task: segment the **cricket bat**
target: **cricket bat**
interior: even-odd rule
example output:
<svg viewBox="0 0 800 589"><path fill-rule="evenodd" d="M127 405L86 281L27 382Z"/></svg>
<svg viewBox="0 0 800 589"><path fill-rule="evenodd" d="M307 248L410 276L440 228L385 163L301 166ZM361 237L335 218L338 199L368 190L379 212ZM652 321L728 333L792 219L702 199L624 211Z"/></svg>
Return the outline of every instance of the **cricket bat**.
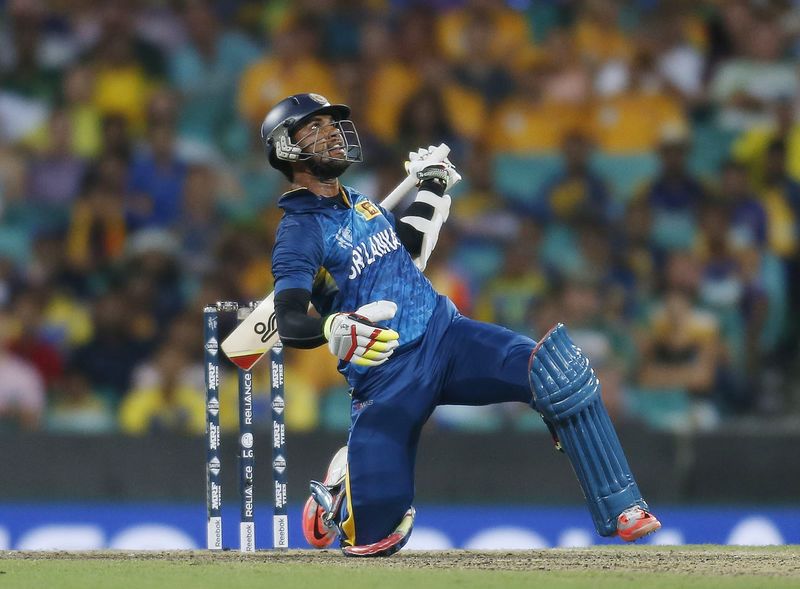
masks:
<svg viewBox="0 0 800 589"><path fill-rule="evenodd" d="M274 291L258 304L246 319L239 324L223 341L220 347L229 360L237 366L245 370L250 370L279 340L276 315L274 309ZM401 202L403 198L416 184L416 179L408 176L387 195L380 204L388 210L392 210ZM440 144L427 159L433 163L442 161L449 155L450 149L446 144Z"/></svg>

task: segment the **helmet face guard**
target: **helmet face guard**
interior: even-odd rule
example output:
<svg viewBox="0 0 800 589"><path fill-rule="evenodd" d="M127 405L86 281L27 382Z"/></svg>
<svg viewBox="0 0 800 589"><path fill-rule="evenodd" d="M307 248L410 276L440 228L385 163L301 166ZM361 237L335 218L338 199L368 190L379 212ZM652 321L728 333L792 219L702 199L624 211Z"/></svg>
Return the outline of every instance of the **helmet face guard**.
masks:
<svg viewBox="0 0 800 589"><path fill-rule="evenodd" d="M354 124L349 118L330 122L316 127L293 142L290 136L290 130L285 128L278 128L272 135L276 158L284 161L293 162L307 160L317 156L324 160L339 161L350 163L355 163L363 161L360 140ZM328 146L333 141L333 145Z"/></svg>

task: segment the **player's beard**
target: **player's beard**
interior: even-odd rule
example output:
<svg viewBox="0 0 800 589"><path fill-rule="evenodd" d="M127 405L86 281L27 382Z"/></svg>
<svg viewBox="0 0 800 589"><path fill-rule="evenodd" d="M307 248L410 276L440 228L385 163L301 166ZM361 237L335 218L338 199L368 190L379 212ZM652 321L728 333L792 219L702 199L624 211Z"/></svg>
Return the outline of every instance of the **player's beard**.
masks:
<svg viewBox="0 0 800 589"><path fill-rule="evenodd" d="M308 168L312 175L322 180L329 180L337 178L343 174L352 162L342 159L334 159L326 157L313 157L308 162Z"/></svg>

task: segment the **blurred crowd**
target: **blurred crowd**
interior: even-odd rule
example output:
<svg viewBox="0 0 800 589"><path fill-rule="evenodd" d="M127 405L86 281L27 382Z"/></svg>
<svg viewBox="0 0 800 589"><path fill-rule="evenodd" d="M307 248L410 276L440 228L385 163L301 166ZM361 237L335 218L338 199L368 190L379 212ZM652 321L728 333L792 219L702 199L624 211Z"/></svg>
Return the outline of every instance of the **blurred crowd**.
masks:
<svg viewBox="0 0 800 589"><path fill-rule="evenodd" d="M565 322L598 371L613 419L670 428L712 427L740 416L796 414L800 402L797 341L800 328L800 125L798 121L799 6L789 0L428 0L296 0L246 1L4 0L0 20L0 424L5 428L84 433L118 431L137 434L167 430L203 432L202 307L211 301L256 301L271 290L270 253L280 212L274 204L285 187L282 176L268 167L259 136L260 121L275 102L292 93L312 91L351 105L367 161L347 172L343 181L379 199L401 180L407 151L445 141L465 179L453 192L453 210L426 274L465 314L539 337L557 321ZM326 347L287 354L287 424L294 430L347 429L350 398ZM441 408L433 416L434 427L486 430L542 427L535 413L523 407ZM229 367L223 380L223 428L236 424L235 371ZM256 415L269 415L266 376L258 369Z"/></svg>

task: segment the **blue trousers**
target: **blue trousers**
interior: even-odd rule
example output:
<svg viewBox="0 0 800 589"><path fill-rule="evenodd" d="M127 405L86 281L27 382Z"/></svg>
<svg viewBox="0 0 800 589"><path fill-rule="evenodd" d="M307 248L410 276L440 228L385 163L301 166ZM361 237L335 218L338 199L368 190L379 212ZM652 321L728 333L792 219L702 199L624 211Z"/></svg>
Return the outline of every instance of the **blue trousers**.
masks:
<svg viewBox="0 0 800 589"><path fill-rule="evenodd" d="M528 361L535 344L533 340L502 327L469 319L459 314L448 299L441 296L425 334L415 342L399 350L383 365L369 369L354 385L348 448L348 497L342 527L350 542L357 545L371 544L384 538L391 533L413 501L415 461L420 431L437 405L485 405L512 401L531 403L532 395L528 378Z"/></svg>

